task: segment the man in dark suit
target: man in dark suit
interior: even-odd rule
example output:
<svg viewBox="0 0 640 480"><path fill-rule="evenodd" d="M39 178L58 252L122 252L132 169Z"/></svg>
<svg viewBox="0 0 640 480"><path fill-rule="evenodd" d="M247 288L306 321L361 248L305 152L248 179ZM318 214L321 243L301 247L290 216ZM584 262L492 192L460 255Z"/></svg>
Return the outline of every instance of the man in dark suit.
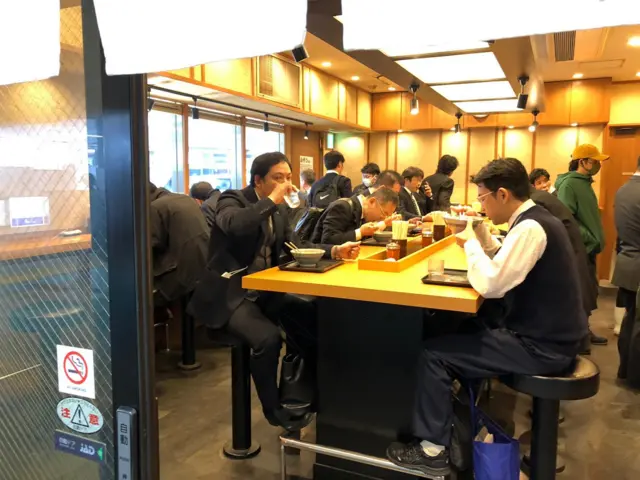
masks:
<svg viewBox="0 0 640 480"><path fill-rule="evenodd" d="M246 342L251 348L251 371L265 416L270 423L294 431L304 427L312 420L309 414L298 418L280 404L277 381L278 363L281 345L279 323L287 334L287 345L292 345L311 363L315 363L315 322L313 313L292 296L268 292L248 291L242 288L242 277L278 265L282 256L289 252L283 243L293 240L300 246L309 246L324 249L326 258L356 258L359 251L358 244L348 243L340 246L322 245L305 245L294 240L288 217L288 208L283 199L295 190L291 184L291 168L289 160L279 151L257 156L252 164L250 186L242 190L227 190L219 198L210 245L210 256L204 276L195 291L188 311L212 329L225 328L228 332Z"/></svg>
<svg viewBox="0 0 640 480"><path fill-rule="evenodd" d="M344 168L345 158L339 151L330 151L324 155L324 164L327 171L325 175L319 180L315 182L309 193L308 202L310 206L321 208L326 208L331 202L340 198L348 198L353 195L351 181L348 177L341 175Z"/></svg>
<svg viewBox="0 0 640 480"><path fill-rule="evenodd" d="M204 269L206 263L209 232L204 218L196 202L186 195L173 193L163 188L158 188L150 182L149 186L150 202L150 222L154 285L154 305L163 308L171 302L184 298L193 291Z"/></svg>
<svg viewBox="0 0 640 480"><path fill-rule="evenodd" d="M190 196L199 204L209 229L210 230L213 224L215 217L215 210L218 199L221 193L219 189L214 189L210 183L206 182L197 182L190 187Z"/></svg>
<svg viewBox="0 0 640 480"><path fill-rule="evenodd" d="M361 196L354 196L348 199L340 199L332 203L322 214L317 226L318 231L314 231L314 240L319 239L324 244L340 244L347 242L359 241L363 238L372 236L376 231L381 230L391 225L392 216L398 204L398 195L392 190L385 188L380 188L368 197Z"/></svg>
<svg viewBox="0 0 640 480"><path fill-rule="evenodd" d="M419 167L409 167L403 171L402 176L404 181L404 185L399 194L400 200L400 210L409 214L410 218L421 218L431 211L433 203L432 199L425 195L423 199L418 198L418 192L424 178L424 173ZM420 199L424 201L424 207L425 211L420 207Z"/></svg>
<svg viewBox="0 0 640 480"><path fill-rule="evenodd" d="M361 169L362 179L362 183L354 188L353 193L354 195L358 195L369 196L375 190L374 186L380 173L380 167L375 163L368 163Z"/></svg>
<svg viewBox="0 0 640 480"><path fill-rule="evenodd" d="M459 163L456 157L449 155L444 155L439 159L437 170L435 174L428 176L425 180L431 188L433 201L434 201L433 210L440 211L449 211L451 204L450 200L454 189L454 182L450 177L458 167Z"/></svg>
<svg viewBox="0 0 640 480"><path fill-rule="evenodd" d="M316 176L313 169L304 169L300 174L300 189L298 195L300 202L299 208L305 208L308 203L308 196L311 189L316 180Z"/></svg>
<svg viewBox="0 0 640 480"><path fill-rule="evenodd" d="M636 302L637 294L640 284L640 156L637 170L627 183L620 188L616 194L614 207L616 228L618 236L618 250L612 283L619 287L618 306L625 308L625 314L620 331L618 342L618 347L620 358L618 377L634 388L640 388L640 324L637 318Z"/></svg>

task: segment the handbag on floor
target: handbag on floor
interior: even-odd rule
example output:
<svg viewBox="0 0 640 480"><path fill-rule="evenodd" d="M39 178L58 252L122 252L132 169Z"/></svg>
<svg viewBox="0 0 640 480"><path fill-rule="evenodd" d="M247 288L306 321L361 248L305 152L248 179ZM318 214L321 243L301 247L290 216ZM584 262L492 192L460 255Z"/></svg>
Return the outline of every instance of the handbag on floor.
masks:
<svg viewBox="0 0 640 480"><path fill-rule="evenodd" d="M475 405L473 398L473 393L470 389L471 400L470 404L472 424L473 442L473 466L476 480L519 480L520 472L520 457L519 442L510 436L494 421ZM493 441L489 443L475 438L482 432L493 437Z"/></svg>

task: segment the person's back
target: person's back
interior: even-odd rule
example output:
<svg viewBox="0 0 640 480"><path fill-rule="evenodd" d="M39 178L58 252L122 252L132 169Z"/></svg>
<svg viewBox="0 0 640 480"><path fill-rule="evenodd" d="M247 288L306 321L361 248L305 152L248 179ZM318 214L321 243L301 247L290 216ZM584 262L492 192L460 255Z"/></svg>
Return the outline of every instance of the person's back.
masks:
<svg viewBox="0 0 640 480"><path fill-rule="evenodd" d="M212 227L215 219L215 211L218 199L221 193L219 189L214 189L210 183L206 182L199 182L192 185L190 189L190 196L199 204L206 221L209 231Z"/></svg>
<svg viewBox="0 0 640 480"><path fill-rule="evenodd" d="M458 167L459 163L456 157L449 155L443 155L439 160L436 173L425 178L425 182L431 187L433 203L433 210L448 211L451 204L451 198L454 187L454 182L451 176Z"/></svg>
<svg viewBox="0 0 640 480"><path fill-rule="evenodd" d="M628 182L619 189L615 196L614 211L615 224L618 236L619 253L617 255L612 283L617 286L635 292L638 288L640 281L640 173L635 173Z"/></svg>
<svg viewBox="0 0 640 480"><path fill-rule="evenodd" d="M308 205L312 207L321 208L326 208L334 201L340 198L348 198L353 195L351 181L348 177L342 175L345 161L344 156L339 152L335 151L331 151L324 155L324 162L327 172L322 178L314 183L309 193L308 200Z"/></svg>
<svg viewBox="0 0 640 480"><path fill-rule="evenodd" d="M197 203L191 198L185 195L173 193L162 188L152 189L151 194L150 216L153 253L154 284L166 300L173 301L189 293L193 290L203 271L207 261L207 251L209 236L209 230L204 217Z"/></svg>

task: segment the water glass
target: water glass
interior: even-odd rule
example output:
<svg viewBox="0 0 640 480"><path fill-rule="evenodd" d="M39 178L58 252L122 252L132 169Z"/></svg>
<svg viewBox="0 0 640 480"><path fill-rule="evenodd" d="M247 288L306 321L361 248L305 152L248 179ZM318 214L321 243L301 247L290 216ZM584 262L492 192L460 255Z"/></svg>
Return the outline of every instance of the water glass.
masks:
<svg viewBox="0 0 640 480"><path fill-rule="evenodd" d="M294 209L299 207L301 202L300 201L299 194L298 190L294 188L294 190L293 190L287 195L284 198L285 201L290 208Z"/></svg>
<svg viewBox="0 0 640 480"><path fill-rule="evenodd" d="M430 258L428 260L428 271L430 279L442 279L444 275L444 259Z"/></svg>

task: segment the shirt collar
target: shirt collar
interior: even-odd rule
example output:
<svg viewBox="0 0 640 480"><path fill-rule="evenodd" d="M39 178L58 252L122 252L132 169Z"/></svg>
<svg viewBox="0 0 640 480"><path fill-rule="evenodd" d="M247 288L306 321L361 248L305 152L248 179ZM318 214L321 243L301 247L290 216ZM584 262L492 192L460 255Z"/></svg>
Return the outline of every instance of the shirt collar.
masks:
<svg viewBox="0 0 640 480"><path fill-rule="evenodd" d="M333 173L338 174L338 172L334 170L327 170L326 174L328 174Z"/></svg>
<svg viewBox="0 0 640 480"><path fill-rule="evenodd" d="M254 191L256 195L258 200L261 200L262 198L256 189L254 189Z"/></svg>
<svg viewBox="0 0 640 480"><path fill-rule="evenodd" d="M361 205L363 207L364 204L364 202L366 199L367 198L363 195L358 195L357 198ZM363 208L362 209L361 219L364 218L364 208Z"/></svg>
<svg viewBox="0 0 640 480"><path fill-rule="evenodd" d="M530 199L528 199L513 213L508 222L509 229L511 228L513 224L519 216L523 213L536 205L534 201Z"/></svg>
<svg viewBox="0 0 640 480"><path fill-rule="evenodd" d="M412 193L410 189L409 190L406 186L402 187L410 194Z"/></svg>

